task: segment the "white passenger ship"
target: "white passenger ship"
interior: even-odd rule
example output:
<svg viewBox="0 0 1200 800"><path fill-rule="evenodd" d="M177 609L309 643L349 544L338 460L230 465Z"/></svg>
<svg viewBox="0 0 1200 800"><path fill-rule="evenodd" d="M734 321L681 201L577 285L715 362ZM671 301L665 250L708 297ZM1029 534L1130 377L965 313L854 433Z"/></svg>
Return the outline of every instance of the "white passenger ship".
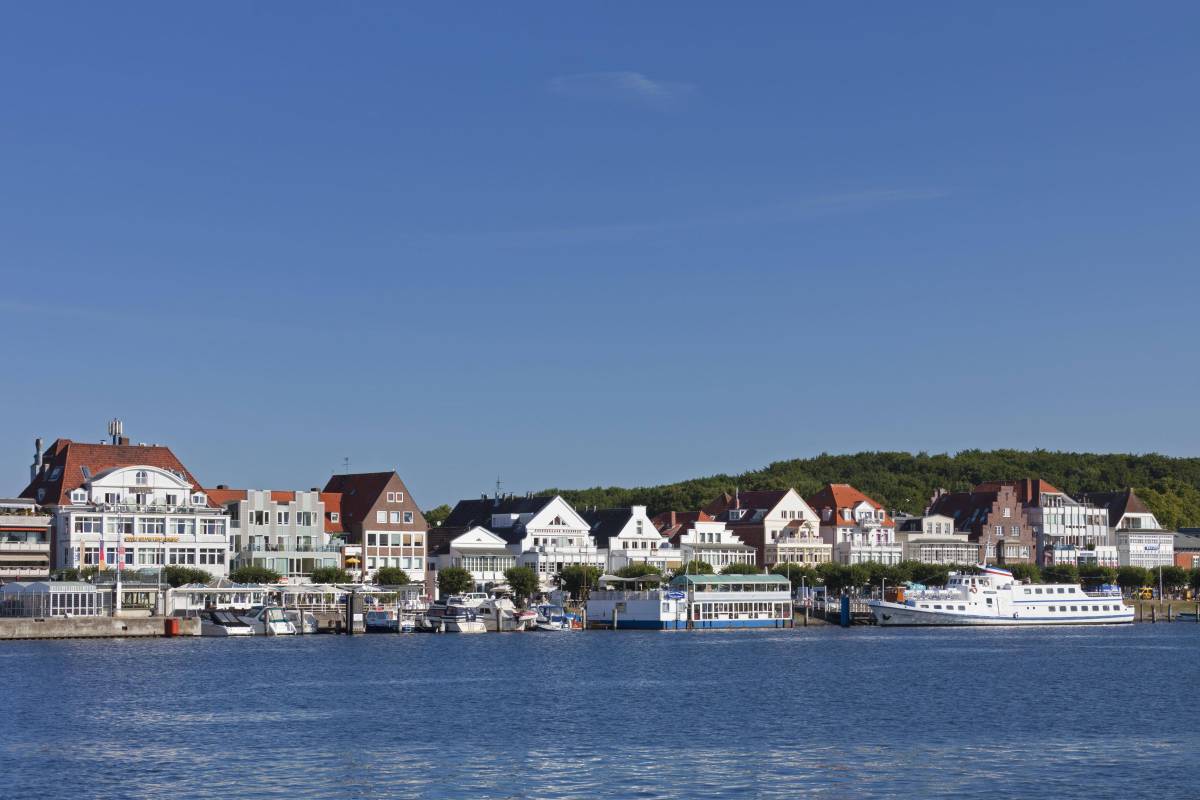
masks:
<svg viewBox="0 0 1200 800"><path fill-rule="evenodd" d="M1133 621L1134 609L1124 605L1120 589L1106 587L1099 591L1085 592L1079 584L1025 584L1015 581L1010 571L986 565L978 575L952 574L945 589L909 592L895 602L875 600L868 603L876 623L885 626L962 625L1067 625L1128 623Z"/></svg>

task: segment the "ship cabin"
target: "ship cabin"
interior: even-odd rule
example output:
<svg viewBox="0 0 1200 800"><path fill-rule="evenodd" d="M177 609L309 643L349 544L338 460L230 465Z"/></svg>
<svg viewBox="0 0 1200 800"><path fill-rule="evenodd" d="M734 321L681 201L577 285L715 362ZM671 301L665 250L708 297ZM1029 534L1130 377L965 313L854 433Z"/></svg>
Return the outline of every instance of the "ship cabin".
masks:
<svg viewBox="0 0 1200 800"><path fill-rule="evenodd" d="M686 596L688 603L689 625L693 628L793 627L793 613L790 581L785 576L756 574L747 575L734 574L730 575L679 575L672 580L671 587Z"/></svg>

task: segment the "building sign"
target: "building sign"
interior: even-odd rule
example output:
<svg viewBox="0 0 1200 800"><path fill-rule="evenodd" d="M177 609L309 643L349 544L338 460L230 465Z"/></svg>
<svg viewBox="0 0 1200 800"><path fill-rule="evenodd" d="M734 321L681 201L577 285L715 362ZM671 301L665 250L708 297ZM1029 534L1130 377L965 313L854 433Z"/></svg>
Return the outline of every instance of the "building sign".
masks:
<svg viewBox="0 0 1200 800"><path fill-rule="evenodd" d="M175 536L145 536L133 535L124 537L124 541L129 542L179 542L181 537Z"/></svg>

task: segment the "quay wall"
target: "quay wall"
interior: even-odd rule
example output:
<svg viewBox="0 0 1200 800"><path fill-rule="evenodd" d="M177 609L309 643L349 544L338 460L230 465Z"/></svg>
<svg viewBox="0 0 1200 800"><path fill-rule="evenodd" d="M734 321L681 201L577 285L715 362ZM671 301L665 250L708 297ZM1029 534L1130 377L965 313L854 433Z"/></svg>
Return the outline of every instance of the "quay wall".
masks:
<svg viewBox="0 0 1200 800"><path fill-rule="evenodd" d="M156 617L130 618L96 617L73 617L69 618L0 618L0 640L23 639L92 638L164 637L168 620L174 620L179 625L178 636L200 636L200 619L187 619Z"/></svg>

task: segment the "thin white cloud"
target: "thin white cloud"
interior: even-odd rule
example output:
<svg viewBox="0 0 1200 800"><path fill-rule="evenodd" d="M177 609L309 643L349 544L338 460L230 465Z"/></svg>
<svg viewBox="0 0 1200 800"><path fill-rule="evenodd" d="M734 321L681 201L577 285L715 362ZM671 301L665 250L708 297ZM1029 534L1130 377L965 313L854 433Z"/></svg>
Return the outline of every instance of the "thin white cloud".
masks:
<svg viewBox="0 0 1200 800"><path fill-rule="evenodd" d="M658 110L667 110L680 107L695 91L695 87L688 83L654 80L639 72L631 71L608 71L564 75L553 78L548 82L548 91L561 96L590 99L613 100L634 103Z"/></svg>

